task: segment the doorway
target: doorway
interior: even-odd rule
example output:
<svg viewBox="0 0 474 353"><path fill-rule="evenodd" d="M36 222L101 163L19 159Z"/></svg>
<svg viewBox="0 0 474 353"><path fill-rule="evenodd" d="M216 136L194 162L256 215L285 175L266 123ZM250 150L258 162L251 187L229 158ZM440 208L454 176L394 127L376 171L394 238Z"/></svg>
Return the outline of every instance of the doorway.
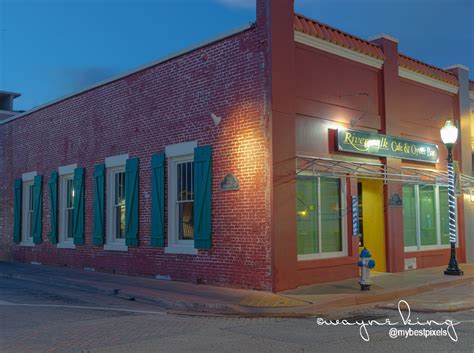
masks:
<svg viewBox="0 0 474 353"><path fill-rule="evenodd" d="M381 180L359 179L358 184L359 214L359 219L360 241L359 245L361 250L365 247L369 250L376 265L373 271L382 272L386 272L386 256L385 237L384 214L384 198L383 183Z"/></svg>

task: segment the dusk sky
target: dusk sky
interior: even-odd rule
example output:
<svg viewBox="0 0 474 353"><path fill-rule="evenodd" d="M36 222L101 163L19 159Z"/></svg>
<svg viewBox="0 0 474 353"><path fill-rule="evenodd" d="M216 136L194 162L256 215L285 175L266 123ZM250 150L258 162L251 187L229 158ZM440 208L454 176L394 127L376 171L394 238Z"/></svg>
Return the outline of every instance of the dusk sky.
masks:
<svg viewBox="0 0 474 353"><path fill-rule="evenodd" d="M22 93L22 97L15 100L15 110L26 110L86 87L97 82L127 71L251 22L255 21L255 0L73 0L69 1L23 0L0 0L0 89ZM474 80L474 0L296 0L296 11L340 29L364 38L380 33L387 33L399 39L400 52L441 68L454 64L464 64L471 68L470 77Z"/></svg>

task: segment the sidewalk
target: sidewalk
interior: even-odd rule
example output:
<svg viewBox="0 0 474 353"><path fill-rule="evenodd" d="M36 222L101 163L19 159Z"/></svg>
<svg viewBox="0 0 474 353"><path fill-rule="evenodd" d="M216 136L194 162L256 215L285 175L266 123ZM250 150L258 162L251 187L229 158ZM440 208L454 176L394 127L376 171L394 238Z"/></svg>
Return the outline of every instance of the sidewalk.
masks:
<svg viewBox="0 0 474 353"><path fill-rule="evenodd" d="M119 275L47 266L4 262L0 262L0 278L13 278L107 295L154 304L174 312L199 313L252 316L301 316L322 315L338 308L402 299L423 293L431 293L431 297L427 294L426 300L431 307L441 311L445 311L436 300L432 291L472 284L474 280L474 264L461 264L465 275L460 277L443 275L444 267L419 270L393 274L386 273L374 275L371 292L361 292L357 279L352 279L329 283L312 285L274 294L266 292L219 287L141 277ZM446 295L446 305L452 305L452 310L464 310L474 306L473 295L453 300L457 303L454 307Z"/></svg>

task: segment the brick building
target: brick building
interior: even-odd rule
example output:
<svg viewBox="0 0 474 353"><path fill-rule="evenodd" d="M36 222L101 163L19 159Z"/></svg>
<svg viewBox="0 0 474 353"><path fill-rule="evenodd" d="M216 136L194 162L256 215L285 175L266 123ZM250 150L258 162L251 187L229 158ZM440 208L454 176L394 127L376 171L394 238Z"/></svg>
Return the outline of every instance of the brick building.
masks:
<svg viewBox="0 0 474 353"><path fill-rule="evenodd" d="M378 264L378 271L394 271L447 264L449 253L444 231L446 154L438 133L446 117L454 118L461 128L461 141L454 152L463 176L458 201L459 261L466 261L466 244L472 249L472 225L464 220L474 211L467 195L472 167L470 135L469 81L466 68L457 66L445 71L398 53L397 40L386 35L367 41L294 13L292 1L258 0L255 24L76 93L0 122L1 162L0 259L86 268L117 273L160 276L164 278L267 290L280 290L311 283L356 277L359 245L370 247ZM432 147L434 155L420 157L345 149L340 140L345 131L360 139L364 133L389 138L396 143L412 143L418 154ZM352 196L359 196L360 219L357 226L352 224Z"/></svg>

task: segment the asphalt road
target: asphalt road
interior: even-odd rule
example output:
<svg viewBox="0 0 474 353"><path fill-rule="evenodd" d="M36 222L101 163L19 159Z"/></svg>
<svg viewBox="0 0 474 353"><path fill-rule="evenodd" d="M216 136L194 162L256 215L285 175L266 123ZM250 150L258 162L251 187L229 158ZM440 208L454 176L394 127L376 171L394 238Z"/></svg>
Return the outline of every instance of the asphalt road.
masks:
<svg viewBox="0 0 474 353"><path fill-rule="evenodd" d="M399 325L367 326L370 341L365 341L360 337L359 326L319 325L317 318L298 319L203 317L167 313L154 306L113 297L60 288L14 279L0 278L0 353L58 352L109 353L200 352L234 352L245 353L250 352L410 352L474 352L474 310L448 314L411 314L412 321L436 320L439 324L451 320L460 323L453 327L457 335L457 343L448 337L423 337L391 338L388 331L392 328L403 330L411 327L403 324L398 311L375 309L371 308L337 315L348 319L352 322L375 319L379 322L389 319ZM447 328L444 324L439 326L432 324L431 329ZM427 326L413 325L411 329L431 328Z"/></svg>

